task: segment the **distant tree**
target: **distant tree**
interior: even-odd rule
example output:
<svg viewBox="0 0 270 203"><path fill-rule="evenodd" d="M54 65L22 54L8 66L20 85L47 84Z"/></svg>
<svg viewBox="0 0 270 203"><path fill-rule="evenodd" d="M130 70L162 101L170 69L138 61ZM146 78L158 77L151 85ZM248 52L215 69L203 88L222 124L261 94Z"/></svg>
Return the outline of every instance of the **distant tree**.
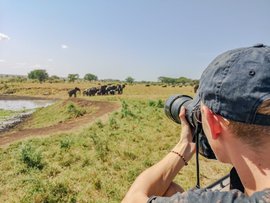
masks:
<svg viewBox="0 0 270 203"><path fill-rule="evenodd" d="M176 83L185 85L186 84L193 84L193 80L185 77L173 78L161 76L158 79L158 81L163 83L170 84L176 84Z"/></svg>
<svg viewBox="0 0 270 203"><path fill-rule="evenodd" d="M98 77L96 75L89 73L87 73L86 75L85 73L84 80L90 81L94 81L98 80Z"/></svg>
<svg viewBox="0 0 270 203"><path fill-rule="evenodd" d="M128 83L132 83L136 80L135 79L129 76L130 77L128 77L124 80Z"/></svg>
<svg viewBox="0 0 270 203"><path fill-rule="evenodd" d="M158 81L163 83L170 84L174 84L178 81L177 80L176 78L173 78L161 76L158 78Z"/></svg>
<svg viewBox="0 0 270 203"><path fill-rule="evenodd" d="M41 69L38 69L34 70L29 73L28 74L28 78L31 79L36 79L41 83L45 81L49 77L47 72L46 71L46 70Z"/></svg>
<svg viewBox="0 0 270 203"><path fill-rule="evenodd" d="M59 80L61 78L55 75L52 75L52 77L51 75L49 79L54 80Z"/></svg>
<svg viewBox="0 0 270 203"><path fill-rule="evenodd" d="M74 82L74 81L79 79L79 74L68 74L68 81L70 82Z"/></svg>
<svg viewBox="0 0 270 203"><path fill-rule="evenodd" d="M53 75L49 77L48 80L49 83L56 83L61 82L61 81L60 77L56 76L57 75Z"/></svg>

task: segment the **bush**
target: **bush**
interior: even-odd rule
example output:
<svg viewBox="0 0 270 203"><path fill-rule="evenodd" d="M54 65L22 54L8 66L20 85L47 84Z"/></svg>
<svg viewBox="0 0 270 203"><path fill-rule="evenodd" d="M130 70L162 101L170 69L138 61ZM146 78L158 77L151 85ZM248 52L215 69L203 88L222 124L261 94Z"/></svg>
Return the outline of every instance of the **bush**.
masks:
<svg viewBox="0 0 270 203"><path fill-rule="evenodd" d="M155 106L156 106L156 102L152 100L148 101L148 106L152 107Z"/></svg>
<svg viewBox="0 0 270 203"><path fill-rule="evenodd" d="M70 102L67 106L67 111L70 115L71 118L74 117L76 118L82 116L86 113L86 110L78 108L75 104L71 103Z"/></svg>
<svg viewBox="0 0 270 203"><path fill-rule="evenodd" d="M152 107L163 108L164 106L164 104L162 100L160 98L157 102L152 100L148 101L148 106Z"/></svg>
<svg viewBox="0 0 270 203"><path fill-rule="evenodd" d="M116 120L116 119L112 117L111 116L109 120L109 124L112 130L113 128L114 130L119 129L119 125Z"/></svg>
<svg viewBox="0 0 270 203"><path fill-rule="evenodd" d="M71 145L72 141L70 139L66 138L64 140L63 138L60 142L60 148L65 149L69 149Z"/></svg>
<svg viewBox="0 0 270 203"><path fill-rule="evenodd" d="M32 146L31 145L27 143L28 144L23 145L21 149L21 158L23 162L24 163L30 168L42 169L44 166L43 162L42 164L42 159L41 152L36 150L37 149L32 148Z"/></svg>
<svg viewBox="0 0 270 203"><path fill-rule="evenodd" d="M160 99L159 99L156 106L159 108L164 108L164 104L162 100Z"/></svg>
<svg viewBox="0 0 270 203"><path fill-rule="evenodd" d="M130 117L135 117L135 116L132 112L128 107L128 104L124 101L122 101L122 107L121 112L122 118L125 117L132 116Z"/></svg>

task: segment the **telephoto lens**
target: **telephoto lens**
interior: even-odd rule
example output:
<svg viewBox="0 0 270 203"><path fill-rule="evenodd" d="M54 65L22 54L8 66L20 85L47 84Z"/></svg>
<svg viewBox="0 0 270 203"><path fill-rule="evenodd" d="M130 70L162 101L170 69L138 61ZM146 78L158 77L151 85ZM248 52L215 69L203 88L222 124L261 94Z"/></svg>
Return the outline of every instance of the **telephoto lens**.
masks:
<svg viewBox="0 0 270 203"><path fill-rule="evenodd" d="M201 121L200 102L195 102L194 104L192 97L191 97L187 95L174 95L169 97L165 103L165 105L164 110L167 117L173 121L181 125L181 121L179 117L179 114L182 106L184 106L186 110L186 114L185 116L191 128L193 138L194 143L197 137L198 138L199 152L201 155L209 159L215 159L215 156L210 146L202 128Z"/></svg>
<svg viewBox="0 0 270 203"><path fill-rule="evenodd" d="M194 116L196 116L200 117L200 111L198 111L199 113L195 114L195 110L194 112L195 107L193 103L192 102L192 97L185 95L174 95L170 97L169 98L165 103L165 108L164 108L166 116L175 122L179 124L181 124L181 122L179 116L180 111L182 106L184 106L186 110L186 118L191 127L191 128L195 128L198 124L198 119Z"/></svg>

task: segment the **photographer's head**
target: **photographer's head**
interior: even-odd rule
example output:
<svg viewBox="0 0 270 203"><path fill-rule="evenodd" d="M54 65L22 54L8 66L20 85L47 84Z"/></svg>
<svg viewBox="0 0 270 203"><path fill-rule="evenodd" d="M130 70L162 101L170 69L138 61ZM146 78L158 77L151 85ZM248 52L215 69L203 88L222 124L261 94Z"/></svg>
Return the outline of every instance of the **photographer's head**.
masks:
<svg viewBox="0 0 270 203"><path fill-rule="evenodd" d="M218 155L216 147L211 141L211 139L216 139L219 131L219 126L214 125L217 120L222 123L227 130L249 146L258 151L263 143L267 134L269 138L270 126L270 57L270 47L260 44L251 47L243 48L228 51L218 56L207 68L203 73L200 80L200 84L197 96L193 102L201 101L202 105L202 112L203 124L203 128L214 151Z"/></svg>

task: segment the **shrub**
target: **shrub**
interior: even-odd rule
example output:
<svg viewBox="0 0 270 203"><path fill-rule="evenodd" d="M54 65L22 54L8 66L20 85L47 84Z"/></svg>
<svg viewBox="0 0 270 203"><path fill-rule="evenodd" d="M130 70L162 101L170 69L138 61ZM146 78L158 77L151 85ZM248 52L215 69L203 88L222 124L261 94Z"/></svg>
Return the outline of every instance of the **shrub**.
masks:
<svg viewBox="0 0 270 203"><path fill-rule="evenodd" d="M124 101L122 101L122 107L121 112L122 118L125 117L132 116L130 117L135 117L135 116L129 108L127 103Z"/></svg>
<svg viewBox="0 0 270 203"><path fill-rule="evenodd" d="M111 129L115 129L115 130L119 128L119 125L114 117L110 117L109 122L109 126L110 124Z"/></svg>
<svg viewBox="0 0 270 203"><path fill-rule="evenodd" d="M156 106L156 102L152 100L148 101L148 106L152 107L155 106Z"/></svg>
<svg viewBox="0 0 270 203"><path fill-rule="evenodd" d="M156 106L159 108L164 108L164 104L162 100L160 99L159 99Z"/></svg>
<svg viewBox="0 0 270 203"><path fill-rule="evenodd" d="M104 125L101 120L98 120L96 123L96 124L98 127L99 128L103 128L104 126Z"/></svg>
<svg viewBox="0 0 270 203"><path fill-rule="evenodd" d="M23 145L21 149L21 158L23 162L24 163L30 168L42 169L44 166L43 162L42 164L42 159L41 152L36 150L37 149L32 148L32 146L31 145L27 143L28 144Z"/></svg>
<svg viewBox="0 0 270 203"><path fill-rule="evenodd" d="M67 106L67 111L70 115L70 117L76 117L74 118L81 116L82 116L87 112L83 109L78 108L76 105L72 104L74 103L69 103Z"/></svg>
<svg viewBox="0 0 270 203"><path fill-rule="evenodd" d="M72 143L72 141L70 139L66 138L64 140L63 138L60 142L60 148L65 149L69 149Z"/></svg>

